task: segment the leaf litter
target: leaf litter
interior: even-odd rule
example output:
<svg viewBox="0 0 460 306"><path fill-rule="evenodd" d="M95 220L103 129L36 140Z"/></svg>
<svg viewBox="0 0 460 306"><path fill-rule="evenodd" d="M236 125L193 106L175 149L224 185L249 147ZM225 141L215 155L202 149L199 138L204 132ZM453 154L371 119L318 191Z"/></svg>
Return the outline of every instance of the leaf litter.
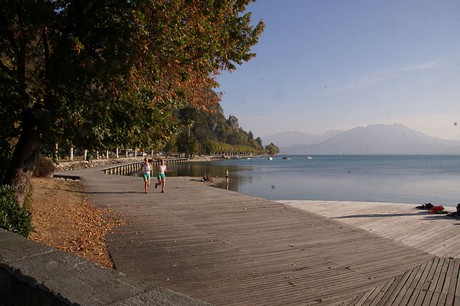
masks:
<svg viewBox="0 0 460 306"><path fill-rule="evenodd" d="M105 239L105 235L114 228L125 223L124 217L109 207L102 209L94 207L85 194L81 182L73 181L55 180L51 178L33 178L32 183L32 199L30 206L34 231L30 234L29 239L84 258L105 267L114 268L108 251Z"/></svg>

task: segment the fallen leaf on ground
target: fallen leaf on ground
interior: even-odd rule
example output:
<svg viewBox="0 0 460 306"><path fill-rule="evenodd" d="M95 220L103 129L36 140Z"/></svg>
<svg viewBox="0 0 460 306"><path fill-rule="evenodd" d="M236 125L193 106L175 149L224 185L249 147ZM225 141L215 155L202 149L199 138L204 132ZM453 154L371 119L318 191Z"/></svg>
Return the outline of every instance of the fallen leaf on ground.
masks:
<svg viewBox="0 0 460 306"><path fill-rule="evenodd" d="M109 208L103 209L98 209L93 206L84 192L81 182L57 180L49 178L36 178L32 179L33 192L30 207L34 229L28 238L38 242L81 257L106 267L114 268L105 242L105 235L115 227L124 224L124 218L113 210Z"/></svg>

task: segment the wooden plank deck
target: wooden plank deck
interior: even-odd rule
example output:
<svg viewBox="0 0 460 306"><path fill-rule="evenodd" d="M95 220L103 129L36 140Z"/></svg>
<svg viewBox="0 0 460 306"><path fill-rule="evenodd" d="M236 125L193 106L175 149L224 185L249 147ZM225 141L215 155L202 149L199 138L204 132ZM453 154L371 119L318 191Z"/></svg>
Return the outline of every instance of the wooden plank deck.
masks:
<svg viewBox="0 0 460 306"><path fill-rule="evenodd" d="M445 300L447 305L458 305L460 300L458 285L458 261L450 262L394 239L381 236L372 231L364 230L356 226L285 204L210 187L186 178L168 178L166 193L152 192L144 195L142 178L110 176L92 170L79 172L83 183L93 203L101 207L110 206L126 215L129 222L124 226L117 228L106 237L116 268L130 276L148 281L216 305L341 305L368 304L373 301L386 301L390 303L376 305L393 305L391 301L413 299L415 294L398 296L401 292L417 291L416 305L421 305L428 300ZM433 285L435 277L439 284L443 278L449 285Z"/></svg>
<svg viewBox="0 0 460 306"><path fill-rule="evenodd" d="M432 214L425 210L416 209L417 204L412 205L408 204L382 203L358 202L314 201L280 201L280 202L305 211L312 212L328 218L334 220L360 228L386 238L393 240L429 253L436 256L447 257L460 258L460 219L449 217L444 214ZM445 210L451 212L455 211L455 207L445 207Z"/></svg>
<svg viewBox="0 0 460 306"><path fill-rule="evenodd" d="M460 259L436 257L428 262L392 279L386 283L364 293L349 302L348 305L459 305L458 283L460 264Z"/></svg>
<svg viewBox="0 0 460 306"><path fill-rule="evenodd" d="M284 203L302 210L316 213L334 220L351 225L429 253L437 257L400 275L352 300L348 305L460 305L459 287L460 249L460 220L443 215L431 214L427 211L416 209L415 205L387 203L369 203L318 201L280 201ZM445 207L447 211L452 212L456 209L452 207Z"/></svg>

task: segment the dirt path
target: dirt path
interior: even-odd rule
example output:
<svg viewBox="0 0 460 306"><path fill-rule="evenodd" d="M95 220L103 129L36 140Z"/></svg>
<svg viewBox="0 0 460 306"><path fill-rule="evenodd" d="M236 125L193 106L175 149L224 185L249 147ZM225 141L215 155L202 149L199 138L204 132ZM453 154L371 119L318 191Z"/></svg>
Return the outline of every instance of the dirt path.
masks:
<svg viewBox="0 0 460 306"><path fill-rule="evenodd" d="M84 193L81 182L57 180L49 178L33 178L32 183L33 192L31 208L34 230L29 237L30 239L87 259L91 261L107 267L113 267L105 242L105 234L114 227L123 224L123 218L110 209L103 210L94 208Z"/></svg>

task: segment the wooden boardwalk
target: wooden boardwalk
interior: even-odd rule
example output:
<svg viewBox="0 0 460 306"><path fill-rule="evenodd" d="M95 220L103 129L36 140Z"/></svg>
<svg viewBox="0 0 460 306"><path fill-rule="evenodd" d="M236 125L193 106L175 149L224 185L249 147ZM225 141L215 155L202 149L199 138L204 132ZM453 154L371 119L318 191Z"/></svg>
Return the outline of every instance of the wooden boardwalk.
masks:
<svg viewBox="0 0 460 306"><path fill-rule="evenodd" d="M438 257L400 242L327 217L285 204L210 187L187 178L168 178L166 193L152 192L144 195L142 178L107 175L93 169L78 172L93 203L100 207L110 206L126 215L128 223L116 229L106 237L112 257L117 269L133 277L153 282L161 286L216 305L356 305L397 305L396 301L415 299L399 293L418 290L416 303L409 305L428 305L426 296L430 295L430 304L439 295L446 303L438 305L460 305L460 296L458 290L458 260ZM433 281L442 278L444 283Z"/></svg>
<svg viewBox="0 0 460 306"><path fill-rule="evenodd" d="M449 217L445 215L432 214L425 210L415 209L416 205L385 203L341 202L331 201L280 201L283 203L306 211L313 212L337 221L351 225L437 256L432 260L392 279L388 282L365 293L353 300L349 305L460 305L460 289L459 278L460 256L460 220ZM446 211L455 211L454 207L446 207Z"/></svg>
<svg viewBox="0 0 460 306"><path fill-rule="evenodd" d="M459 305L460 294L458 281L459 277L460 259L437 257L429 261L370 290L363 293L348 303L348 305Z"/></svg>
<svg viewBox="0 0 460 306"><path fill-rule="evenodd" d="M436 256L460 258L460 219L449 217L444 214L432 214L425 210L415 209L416 205L388 203L353 202L319 201L282 201L280 202L310 212L314 212L330 219L351 225L418 249ZM455 207L445 207L445 210L451 212L456 211Z"/></svg>

